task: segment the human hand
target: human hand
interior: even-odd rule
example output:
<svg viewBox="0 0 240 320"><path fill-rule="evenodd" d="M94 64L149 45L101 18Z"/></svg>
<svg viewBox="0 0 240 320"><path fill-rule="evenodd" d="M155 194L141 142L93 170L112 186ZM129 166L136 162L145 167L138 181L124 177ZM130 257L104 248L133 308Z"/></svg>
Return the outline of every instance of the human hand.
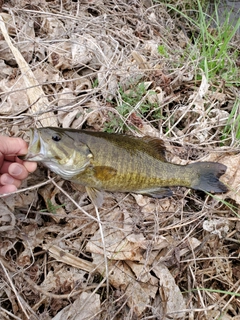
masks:
<svg viewBox="0 0 240 320"><path fill-rule="evenodd" d="M16 191L20 186L22 180L27 178L28 174L36 170L37 163L33 162L23 161L18 158L17 155L22 155L27 154L28 149L28 145L23 139L19 138L0 136L0 194L6 193L10 193Z"/></svg>

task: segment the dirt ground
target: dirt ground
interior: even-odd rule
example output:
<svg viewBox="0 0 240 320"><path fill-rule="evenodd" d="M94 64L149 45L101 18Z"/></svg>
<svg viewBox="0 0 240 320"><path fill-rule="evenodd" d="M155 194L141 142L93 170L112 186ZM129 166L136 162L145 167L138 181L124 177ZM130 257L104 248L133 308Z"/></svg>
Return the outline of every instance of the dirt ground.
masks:
<svg viewBox="0 0 240 320"><path fill-rule="evenodd" d="M227 194L213 195L180 187L172 188L174 196L164 199L155 199L141 195L104 192L104 205L96 210L82 187L61 179L41 165L22 185L19 191L9 197L0 197L0 319L7 319L70 320L97 319L219 319L223 320L240 319L240 262L239 258L240 222L240 187L239 120L239 74L233 74L230 85L223 79L228 63L212 80L199 66L203 57L194 39L200 30L167 6L156 1L112 1L96 0L86 1L17 0L13 1L1 1L0 78L1 105L0 112L0 134L21 137L29 142L29 127L54 126L133 134L140 137L146 135L164 140L169 161L183 165L197 161L217 161L227 165L227 171L221 180L230 188ZM232 50L239 49L239 40L236 36L232 41ZM239 56L234 58L239 67Z"/></svg>

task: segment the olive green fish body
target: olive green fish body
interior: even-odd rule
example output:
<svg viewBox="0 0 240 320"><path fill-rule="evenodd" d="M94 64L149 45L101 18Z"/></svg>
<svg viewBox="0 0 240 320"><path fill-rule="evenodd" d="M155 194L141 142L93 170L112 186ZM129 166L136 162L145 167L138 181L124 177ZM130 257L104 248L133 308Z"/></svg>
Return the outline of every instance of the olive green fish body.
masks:
<svg viewBox="0 0 240 320"><path fill-rule="evenodd" d="M30 144L28 155L24 158L34 161L40 161L63 178L85 186L90 190L100 190L124 192L132 192L146 194L156 197L170 196L172 193L168 187L175 186L182 186L212 192L227 192L227 187L217 179L226 171L226 167L220 163L206 162L199 162L184 166L173 164L166 161L164 153L165 149L162 141L158 139L154 139L147 137L141 138L125 135L69 129L51 128L41 128L34 130Z"/></svg>

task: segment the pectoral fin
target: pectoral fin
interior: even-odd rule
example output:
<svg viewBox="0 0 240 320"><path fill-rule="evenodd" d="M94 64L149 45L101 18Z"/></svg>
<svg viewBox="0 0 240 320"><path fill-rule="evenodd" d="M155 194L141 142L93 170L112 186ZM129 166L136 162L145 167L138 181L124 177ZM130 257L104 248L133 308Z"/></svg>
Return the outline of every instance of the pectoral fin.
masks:
<svg viewBox="0 0 240 320"><path fill-rule="evenodd" d="M162 187L164 188L160 188L153 190L146 190L138 192L139 193L144 194L142 195L147 195L151 197L160 199L163 198L172 196L173 193L170 188L166 188Z"/></svg>
<svg viewBox="0 0 240 320"><path fill-rule="evenodd" d="M103 194L98 190L94 188L88 187L86 187L86 190L89 197L95 206L99 208L100 207L102 206L103 202Z"/></svg>

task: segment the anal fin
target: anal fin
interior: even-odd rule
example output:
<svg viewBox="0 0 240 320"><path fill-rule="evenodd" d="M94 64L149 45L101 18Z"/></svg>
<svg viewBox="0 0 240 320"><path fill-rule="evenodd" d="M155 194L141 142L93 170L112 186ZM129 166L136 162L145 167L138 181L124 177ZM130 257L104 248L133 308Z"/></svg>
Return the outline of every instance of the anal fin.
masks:
<svg viewBox="0 0 240 320"><path fill-rule="evenodd" d="M161 198L170 197L174 194L173 193L171 189L166 187L167 188L164 187L160 188L152 190L145 190L137 192L138 193L145 195L147 195L151 197L161 199Z"/></svg>

